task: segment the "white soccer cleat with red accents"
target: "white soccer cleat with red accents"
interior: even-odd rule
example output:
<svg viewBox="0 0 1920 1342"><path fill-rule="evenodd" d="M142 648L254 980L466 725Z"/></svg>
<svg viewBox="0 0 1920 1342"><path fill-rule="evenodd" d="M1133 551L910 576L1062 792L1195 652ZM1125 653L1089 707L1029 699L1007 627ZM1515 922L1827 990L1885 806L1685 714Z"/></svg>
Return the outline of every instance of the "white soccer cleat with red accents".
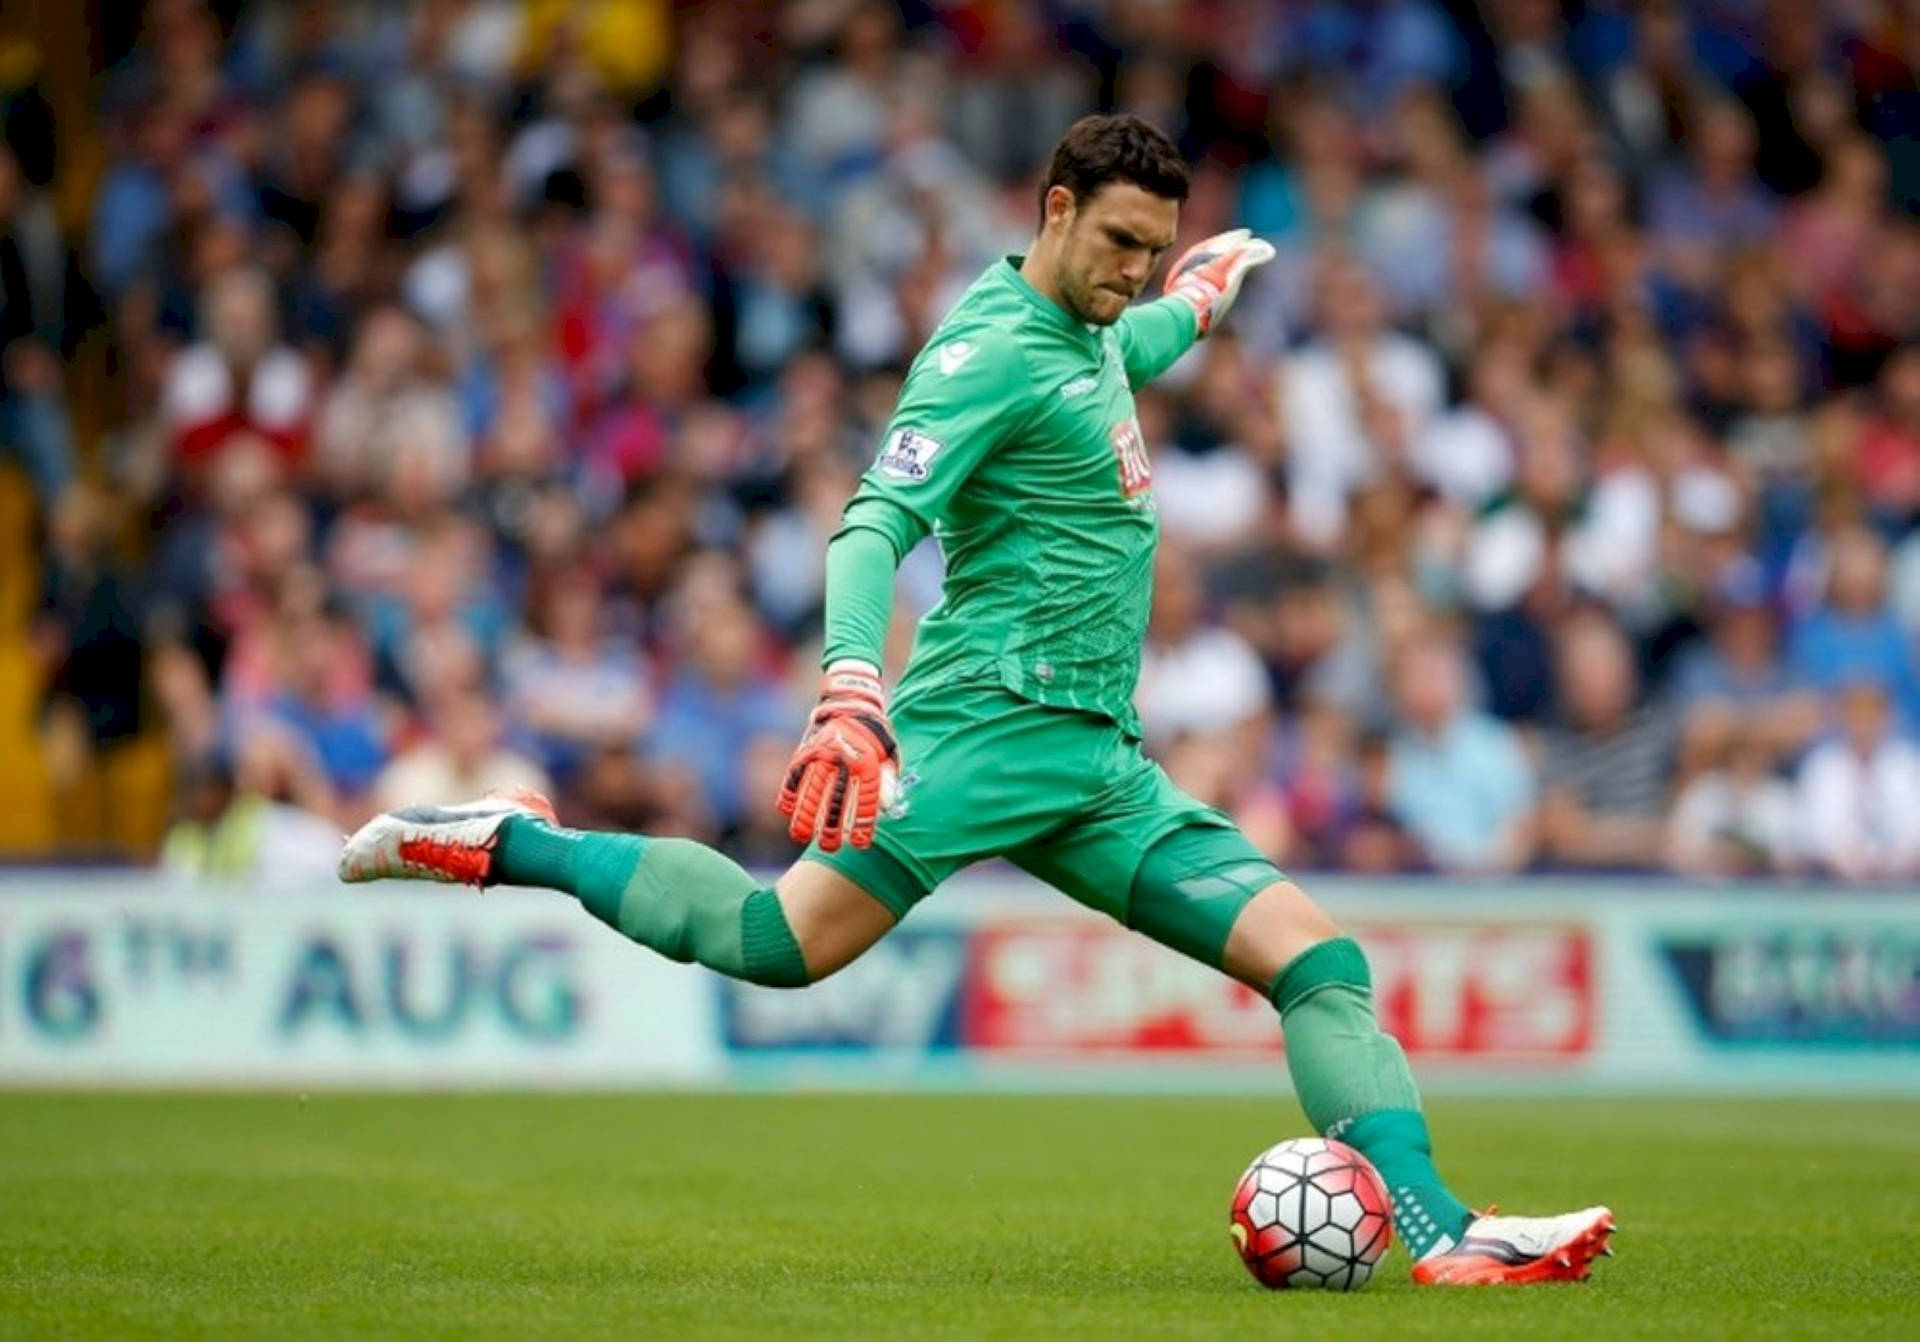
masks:
<svg viewBox="0 0 1920 1342"><path fill-rule="evenodd" d="M1458 1242L1415 1261L1413 1279L1422 1285L1520 1284L1587 1280L1594 1258L1612 1253L1609 1243L1615 1229L1613 1214L1607 1207L1598 1206L1553 1217L1499 1216L1490 1211L1473 1219Z"/></svg>
<svg viewBox="0 0 1920 1342"><path fill-rule="evenodd" d="M342 882L356 883L384 879L419 879L484 886L490 883L500 827L511 817L527 816L558 824L552 803L537 793L516 791L457 805L404 808L375 816L346 841L337 869Z"/></svg>

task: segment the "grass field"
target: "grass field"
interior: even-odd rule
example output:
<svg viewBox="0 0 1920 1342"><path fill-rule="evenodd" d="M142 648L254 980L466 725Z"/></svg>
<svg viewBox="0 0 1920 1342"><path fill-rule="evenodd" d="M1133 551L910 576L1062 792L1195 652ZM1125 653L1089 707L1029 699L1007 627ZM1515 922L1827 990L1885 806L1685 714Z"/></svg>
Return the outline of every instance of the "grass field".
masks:
<svg viewBox="0 0 1920 1342"><path fill-rule="evenodd" d="M1444 1163L1465 1195L1528 1211L1610 1201L1622 1220L1617 1252L1588 1285L1445 1292L1412 1288L1398 1248L1369 1289L1352 1297L1264 1292L1243 1272L1226 1235L1225 1203L1242 1164L1268 1142L1306 1131L1296 1111L1279 1101L1007 1097L763 1096L0 1096L0 1335L449 1334L592 1336L1295 1336L1914 1336L1920 1333L1920 1277L1912 1242L1920 1201L1920 1104L1441 1101L1433 1115Z"/></svg>

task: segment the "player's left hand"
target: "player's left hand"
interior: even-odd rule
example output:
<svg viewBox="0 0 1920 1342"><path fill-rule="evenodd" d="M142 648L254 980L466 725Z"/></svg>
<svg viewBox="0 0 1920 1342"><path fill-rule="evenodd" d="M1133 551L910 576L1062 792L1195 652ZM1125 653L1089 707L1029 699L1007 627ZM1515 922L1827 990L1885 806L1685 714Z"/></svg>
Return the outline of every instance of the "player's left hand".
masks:
<svg viewBox="0 0 1920 1342"><path fill-rule="evenodd" d="M789 836L798 844L817 840L823 851L837 851L845 841L856 848L870 847L880 811L893 803L899 760L896 739L886 713L884 686L877 671L861 663L837 663L826 671L818 703L789 767L778 801L779 813L790 818Z"/></svg>
<svg viewBox="0 0 1920 1342"><path fill-rule="evenodd" d="M1168 275L1164 289L1165 295L1187 302L1195 311L1199 336L1206 336L1214 323L1222 319L1235 300L1248 271L1273 259L1276 252L1270 243L1252 236L1249 229L1237 228L1211 237L1194 245L1179 258Z"/></svg>

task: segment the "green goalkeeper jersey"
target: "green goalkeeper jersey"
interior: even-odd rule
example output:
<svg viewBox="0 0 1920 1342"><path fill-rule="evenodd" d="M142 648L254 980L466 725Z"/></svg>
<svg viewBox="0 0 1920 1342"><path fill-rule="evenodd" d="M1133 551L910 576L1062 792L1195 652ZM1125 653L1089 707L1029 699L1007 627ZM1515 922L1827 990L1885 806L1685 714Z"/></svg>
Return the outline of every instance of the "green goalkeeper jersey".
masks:
<svg viewBox="0 0 1920 1342"><path fill-rule="evenodd" d="M1197 337L1190 307L1172 299L1135 307L1108 328L1082 323L1027 284L1015 256L990 266L933 334L909 372L879 452L846 511L834 546L868 531L886 539L895 562L930 532L940 540L947 567L942 599L920 624L896 700L964 684L996 684L1031 702L1103 714L1137 737L1133 699L1151 598L1151 572L1158 531L1148 454L1135 413L1133 389L1166 369ZM856 573L833 565L831 550L826 660L853 656L878 664L883 622L861 617L861 603L831 588L883 582L881 612L891 588L892 567L864 556Z"/></svg>

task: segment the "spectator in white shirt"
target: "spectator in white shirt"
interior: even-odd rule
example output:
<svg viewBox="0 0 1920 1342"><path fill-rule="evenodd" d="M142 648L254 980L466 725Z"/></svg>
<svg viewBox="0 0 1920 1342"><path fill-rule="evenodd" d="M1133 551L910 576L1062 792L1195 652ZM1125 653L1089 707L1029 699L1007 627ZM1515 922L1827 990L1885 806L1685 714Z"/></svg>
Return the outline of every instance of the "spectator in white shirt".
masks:
<svg viewBox="0 0 1920 1342"><path fill-rule="evenodd" d="M1318 308L1319 337L1284 364L1281 401L1289 456L1290 485L1297 524L1308 539L1323 545L1336 542L1344 531L1348 496L1389 469L1402 469L1444 400L1444 373L1437 355L1425 343L1387 328L1381 299L1364 269L1350 258L1334 256L1322 270Z"/></svg>
<svg viewBox="0 0 1920 1342"><path fill-rule="evenodd" d="M1232 732L1265 715L1271 692L1265 668L1252 646L1236 632L1204 622L1205 597L1199 573L1189 553L1175 541L1163 540L1157 553L1153 604L1136 701L1148 746L1161 750L1183 734Z"/></svg>
<svg viewBox="0 0 1920 1342"><path fill-rule="evenodd" d="M1798 803L1805 856L1822 872L1849 881L1889 880L1920 874L1920 750L1897 736L1887 689L1876 682L1859 679L1841 690L1837 698L1840 734L1809 752L1798 773Z"/></svg>
<svg viewBox="0 0 1920 1342"><path fill-rule="evenodd" d="M501 744L499 718L489 697L477 691L460 691L433 706L435 735L396 758L375 780L373 806L383 810L464 802L493 791L552 791L548 776L536 763Z"/></svg>
<svg viewBox="0 0 1920 1342"><path fill-rule="evenodd" d="M1668 866L1679 874L1700 878L1729 878L1778 874L1788 869L1794 860L1795 795L1792 785L1770 771L1774 754L1767 737L1752 732L1731 734L1720 745L1716 764L1695 778L1680 792L1668 821L1666 843Z"/></svg>

